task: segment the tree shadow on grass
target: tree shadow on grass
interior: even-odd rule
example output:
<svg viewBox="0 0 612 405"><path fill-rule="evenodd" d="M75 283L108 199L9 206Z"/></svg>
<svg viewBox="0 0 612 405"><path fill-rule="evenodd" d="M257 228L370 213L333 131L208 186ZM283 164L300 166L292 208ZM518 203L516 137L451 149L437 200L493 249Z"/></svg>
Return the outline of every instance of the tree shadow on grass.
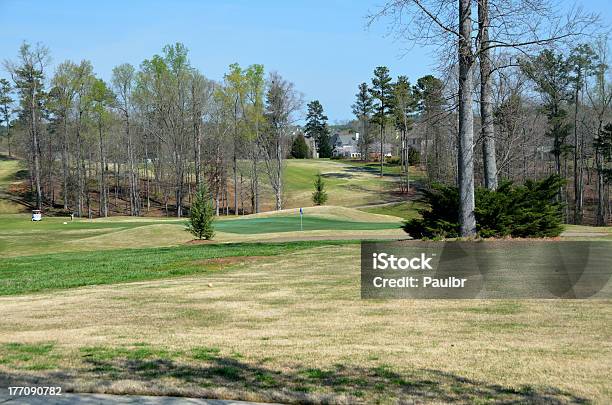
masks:
<svg viewBox="0 0 612 405"><path fill-rule="evenodd" d="M402 373L397 372L387 365L372 367L338 364L328 369L311 368L295 365L277 368L248 363L239 358L220 356L215 350L188 358L133 358L125 357L111 358L84 356L83 367L66 372L55 371L36 376L18 372L0 372L0 387L11 385L61 385L65 391L80 390L77 380L93 381L90 391L111 393L127 393L111 386L118 381L130 381L132 388L128 394L219 397L215 388L223 387L223 398L296 403L371 403L383 400L401 403L460 403L470 404L476 401L509 404L587 404L590 400L556 388L524 386L517 389L466 378L450 373L432 369L417 369Z"/></svg>
<svg viewBox="0 0 612 405"><path fill-rule="evenodd" d="M352 166L344 168L344 171L351 173L368 173L378 175L380 175L380 163L371 163L364 166ZM384 177L400 177L399 173L394 173L384 172ZM392 166L385 165L385 167L394 167Z"/></svg>
<svg viewBox="0 0 612 405"><path fill-rule="evenodd" d="M339 173L336 172L332 173L325 173L321 174L322 177L328 179L350 179L356 177L352 174L348 173Z"/></svg>
<svg viewBox="0 0 612 405"><path fill-rule="evenodd" d="M0 153L0 161L12 161L17 160L17 158L13 156L10 157L6 154Z"/></svg>

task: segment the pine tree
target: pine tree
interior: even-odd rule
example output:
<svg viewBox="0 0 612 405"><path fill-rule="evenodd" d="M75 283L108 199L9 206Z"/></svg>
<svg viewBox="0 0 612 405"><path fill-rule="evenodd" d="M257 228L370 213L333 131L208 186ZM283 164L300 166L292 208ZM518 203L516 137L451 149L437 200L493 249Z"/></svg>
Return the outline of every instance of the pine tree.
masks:
<svg viewBox="0 0 612 405"><path fill-rule="evenodd" d="M360 152L362 160L367 160L367 151L370 141L368 130L371 117L374 107L372 97L370 96L368 87L366 83L361 83L359 86L359 91L356 95L356 100L352 107L352 111L362 124L362 132L359 141Z"/></svg>
<svg viewBox="0 0 612 405"><path fill-rule="evenodd" d="M395 119L395 128L400 131L401 137L400 158L402 175L404 179L403 186L404 191L408 192L410 188L409 171L409 148L407 140L408 131L412 130L413 123L412 114L416 108L416 101L413 90L406 76L399 76L397 82L394 86L394 104L393 112Z"/></svg>
<svg viewBox="0 0 612 405"><path fill-rule="evenodd" d="M536 91L540 93L544 100L544 107L547 114L548 124L548 129L546 133L553 141L552 153L555 159L556 174L562 177L562 157L566 156L570 148L566 140L570 134L571 126L567 121L568 112L566 108L572 97L570 88L572 81L570 73L571 66L563 56L547 49L543 51L536 57L524 61L521 67L526 74L536 85Z"/></svg>
<svg viewBox="0 0 612 405"><path fill-rule="evenodd" d="M329 130L327 123L328 118L324 115L322 106L318 100L314 100L307 105L308 110L306 120L305 133L315 139L317 144L317 150L320 158L329 158L332 154L332 148L330 142Z"/></svg>
<svg viewBox="0 0 612 405"><path fill-rule="evenodd" d="M373 98L377 103L372 121L380 126L380 176L383 176L384 154L385 128L387 120L392 111L393 101L393 87L392 80L387 67L381 66L374 69L374 77L372 80L372 86L369 91Z"/></svg>
<svg viewBox="0 0 612 405"><path fill-rule="evenodd" d="M8 152L8 156L12 158L11 145L10 120L11 112L11 105L13 101L11 97L11 93L12 89L10 84L8 80L4 79L0 79L0 112L3 114L0 117L0 122L3 120L6 126L5 128L4 135L7 139Z"/></svg>
<svg viewBox="0 0 612 405"><path fill-rule="evenodd" d="M315 205L319 206L320 205L324 205L328 198L328 196L325 190L325 183L321 174L318 173L315 180L314 185L315 191L313 192L312 199Z"/></svg>
<svg viewBox="0 0 612 405"><path fill-rule="evenodd" d="M211 240L214 236L214 228L213 224L214 220L214 210L210 194L204 182L200 187L196 195L195 200L191 207L189 220L186 230L190 232L199 239L204 239Z"/></svg>
<svg viewBox="0 0 612 405"><path fill-rule="evenodd" d="M413 89L417 100L417 110L419 113L421 125L423 129L425 145L424 154L421 161L425 164L429 182L430 181L442 182L450 177L450 148L448 144L450 140L443 135L442 127L440 118L444 112L445 101L443 96L444 86L443 82L439 79L431 75L427 75L418 79L416 85Z"/></svg>
<svg viewBox="0 0 612 405"><path fill-rule="evenodd" d="M302 134L298 134L294 140L292 144L291 151L291 157L298 159L303 159L308 158L308 147L305 140L304 136Z"/></svg>

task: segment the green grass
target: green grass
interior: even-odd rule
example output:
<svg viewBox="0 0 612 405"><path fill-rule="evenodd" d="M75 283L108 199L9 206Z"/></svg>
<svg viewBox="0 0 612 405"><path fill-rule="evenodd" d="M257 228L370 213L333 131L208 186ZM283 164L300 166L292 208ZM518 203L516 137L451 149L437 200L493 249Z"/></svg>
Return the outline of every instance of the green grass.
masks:
<svg viewBox="0 0 612 405"><path fill-rule="evenodd" d="M0 344L0 365L12 367L17 369L37 371L42 370L47 370L57 368L56 359L52 352L56 344L47 342L35 344L31 344L12 342Z"/></svg>
<svg viewBox="0 0 612 405"><path fill-rule="evenodd" d="M156 224L177 222L176 219L169 220L161 219L126 221L100 221L78 220L70 221L70 217L44 217L42 221L38 222L31 221L29 215L6 215L0 217L0 229L7 230L10 232L16 231L31 232L52 232L69 230L97 230L120 229L127 229ZM183 223L187 219L182 219ZM63 222L68 222L68 224L63 224Z"/></svg>
<svg viewBox="0 0 612 405"><path fill-rule="evenodd" d="M285 191L289 192L313 190L313 186L316 175L320 172L330 170L324 162L322 165L312 164L316 161L300 160L289 160L284 170ZM332 191L336 189L346 182L339 174L338 177L326 176L325 181L328 190Z"/></svg>
<svg viewBox="0 0 612 405"><path fill-rule="evenodd" d="M246 262L250 256L274 256L319 246L349 243L345 242L308 241L304 242L270 243L265 244L253 243L173 247L169 248L135 249L54 254L30 256L3 259L0 263L0 295L11 295L71 288L90 285L121 283L156 279L219 271L219 266L215 263L206 263L207 259L235 257L243 257Z"/></svg>
<svg viewBox="0 0 612 405"><path fill-rule="evenodd" d="M419 201L407 201L398 203L359 209L362 211L375 214L381 214L394 216L399 217L405 219L411 219L420 217L418 210L425 208L425 204Z"/></svg>
<svg viewBox="0 0 612 405"><path fill-rule="evenodd" d="M288 216L278 216L266 218L258 218L244 219L229 221L220 221L215 224L215 229L219 231L232 233L243 234L273 233L280 232L291 232L300 230L300 219L298 215L290 217ZM400 225L396 223L385 223L349 221L332 219L310 216L303 217L303 231L320 230L369 230L396 229Z"/></svg>
<svg viewBox="0 0 612 405"><path fill-rule="evenodd" d="M11 183L22 180L27 177L27 172L24 168L25 164L19 160L9 159L7 155L0 154L0 214L9 214L22 212L24 211L24 207L8 199L3 198L2 194L6 193Z"/></svg>
<svg viewBox="0 0 612 405"><path fill-rule="evenodd" d="M128 221L116 222L77 220L72 221L68 218L58 217L45 217L39 222L32 222L29 215L21 214L17 215L0 215L0 256L7 255L11 256L58 252L68 250L73 250L77 247L68 247L67 243L85 238L103 235L110 232L115 232L160 223L177 223L173 221L155 220L147 221L141 220L128 222Z"/></svg>
<svg viewBox="0 0 612 405"><path fill-rule="evenodd" d="M24 177L22 176L18 176L19 172L24 169L25 165L18 160L14 159L10 159L5 155L0 154L0 187L5 186L9 184L17 179L17 177Z"/></svg>
<svg viewBox="0 0 612 405"><path fill-rule="evenodd" d="M31 222L29 215L0 215L0 256L20 256L69 251L89 250L92 246L89 238L117 233L117 238L123 238L125 247L137 247L170 246L184 243L188 238L188 233L181 230L188 219L153 219L93 220L75 220L71 222L69 218L53 217L45 217L41 222ZM273 216L261 218L240 218L229 220L221 219L215 222L215 229L219 232L224 232L236 235L291 232L300 232L300 219L298 214L293 216ZM400 223L354 221L343 219L305 215L303 219L303 231L324 230L354 230L358 231L391 229L399 227ZM129 234L117 232L168 223L170 228L162 228L156 233L147 235L149 246L137 245L141 234L133 232ZM111 249L114 247L101 244L97 248Z"/></svg>
<svg viewBox="0 0 612 405"><path fill-rule="evenodd" d="M125 358L129 360L143 360L153 358L159 358L168 359L175 358L183 353L180 351L173 351L152 347L147 344L141 344L137 345L131 345L134 347L112 347L100 346L84 347L80 348L81 355L91 361L97 361L112 360L118 358Z"/></svg>

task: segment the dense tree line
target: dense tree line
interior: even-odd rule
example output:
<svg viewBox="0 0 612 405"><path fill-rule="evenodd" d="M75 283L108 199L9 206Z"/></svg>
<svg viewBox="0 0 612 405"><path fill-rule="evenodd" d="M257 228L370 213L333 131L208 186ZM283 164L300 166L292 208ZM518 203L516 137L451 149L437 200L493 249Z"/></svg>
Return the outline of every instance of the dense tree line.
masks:
<svg viewBox="0 0 612 405"><path fill-rule="evenodd" d="M610 105L611 92L607 54L607 37L597 40L601 27L597 16L573 9L567 16L557 12L554 2L502 2L490 0L462 0L458 2L401 0L388 2L370 16L372 22L383 18L391 22L391 31L401 40L437 47L440 55L440 78L426 83L433 91L428 94L429 108L421 109L413 130L423 132L427 138L427 150L423 157L430 179L458 185L459 194L459 224L462 237L476 234L474 187L479 183L491 190L497 189L499 178L514 180L539 179L553 172L565 180L556 197L563 204L565 222L584 223L585 200L596 217L586 221L601 224L609 223L611 207L609 173L610 162L603 151L606 145L605 124L612 120ZM385 102L379 101L374 105L380 110ZM356 107L356 116L366 116ZM363 94L360 87L358 101Z"/></svg>
<svg viewBox="0 0 612 405"><path fill-rule="evenodd" d="M494 190L501 179L522 182L531 179L541 179L553 173L566 181L556 197L564 208L564 220L570 223L590 223L602 225L610 222L612 209L609 175L611 169L605 125L612 120L612 88L605 41L601 40L591 44L579 44L564 51L548 47L530 56L523 55L515 64L491 75L491 89L492 127L488 128L480 108L473 113L474 127L480 135L474 139L475 150L483 153L473 155L475 183ZM351 128L360 134L362 157L367 158L373 142L394 143L399 154L402 171L401 191L408 191L410 184L407 161L410 148L420 149L419 145L406 145L408 134L424 145L421 163L427 171L428 184L458 184L460 176L457 97L457 89L453 81L429 75L419 78L413 86L404 75L392 82L387 68L381 66L375 70L371 86L364 82L359 85L353 109L356 119ZM383 72L389 96L381 101L380 83ZM495 67L508 63L506 54L492 61ZM494 151L493 157L486 157L492 147Z"/></svg>
<svg viewBox="0 0 612 405"><path fill-rule="evenodd" d="M292 84L274 71L266 76L263 66L255 64L245 68L232 64L221 83L209 80L190 64L187 49L180 43L165 46L160 54L143 61L138 68L126 63L116 66L108 83L97 77L90 61L60 63L53 73L49 72L49 50L42 45L24 43L19 50L17 60L4 62L13 82L3 80L0 84L0 112L5 125L4 133L11 154L15 153L26 159L29 165L31 197L37 207L53 207L85 216L108 216L111 212L141 215L152 210L161 210L167 215L183 216L198 189L205 185L214 197L216 213L259 212L261 190L273 189L275 209L282 209L282 170L295 117L302 105L301 97Z"/></svg>

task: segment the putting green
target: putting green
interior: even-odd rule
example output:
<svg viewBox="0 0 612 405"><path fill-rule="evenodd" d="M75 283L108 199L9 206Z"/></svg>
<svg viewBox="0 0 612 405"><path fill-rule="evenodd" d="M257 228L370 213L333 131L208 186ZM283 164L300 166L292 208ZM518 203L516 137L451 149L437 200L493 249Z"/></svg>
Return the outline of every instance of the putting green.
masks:
<svg viewBox="0 0 612 405"><path fill-rule="evenodd" d="M215 229L222 232L241 234L253 234L270 233L299 231L302 225L303 231L320 230L369 230L396 229L400 227L400 223L384 222L367 222L351 221L332 219L313 216L305 216L301 225L299 216L276 216L267 218L257 218L241 219L230 221L220 221L215 224Z"/></svg>

